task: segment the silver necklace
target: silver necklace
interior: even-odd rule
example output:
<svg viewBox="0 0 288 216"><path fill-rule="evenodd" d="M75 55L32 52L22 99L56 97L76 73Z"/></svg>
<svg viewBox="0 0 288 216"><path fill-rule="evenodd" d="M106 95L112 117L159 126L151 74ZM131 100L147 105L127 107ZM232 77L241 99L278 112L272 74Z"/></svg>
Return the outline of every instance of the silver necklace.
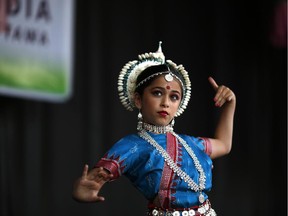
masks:
<svg viewBox="0 0 288 216"><path fill-rule="evenodd" d="M171 132L179 141L183 146L191 157L197 170L199 174L199 185L185 172L179 167L175 164L173 160L169 155L164 148L159 145L144 129L143 129L138 132L139 136L145 140L150 144L156 148L157 150L162 156L167 164L173 171L176 175L177 175L188 184L188 188L196 192L199 192L199 202L202 203L205 201L202 192L205 188L206 178L204 171L197 157L194 152L188 145L186 141L184 140L174 132L172 130Z"/></svg>
<svg viewBox="0 0 288 216"><path fill-rule="evenodd" d="M173 126L174 125L170 124L166 126L157 126L153 125L143 122L141 122L138 127L137 129L140 130L138 131L144 130L154 133L160 134L170 132L174 131L173 130Z"/></svg>

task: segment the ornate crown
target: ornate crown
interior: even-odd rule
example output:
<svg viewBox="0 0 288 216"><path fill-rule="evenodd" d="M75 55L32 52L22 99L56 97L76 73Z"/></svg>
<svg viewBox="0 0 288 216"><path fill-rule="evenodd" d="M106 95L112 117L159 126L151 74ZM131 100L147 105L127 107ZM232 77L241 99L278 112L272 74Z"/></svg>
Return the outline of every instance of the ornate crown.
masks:
<svg viewBox="0 0 288 216"><path fill-rule="evenodd" d="M188 73L182 65L177 65L169 59L165 61L165 57L162 51L162 47L161 46L162 42L160 40L159 45L157 52L151 53L153 52L138 55L138 60L129 61L129 62L125 64L120 73L118 79L118 89L120 101L127 110L131 111L135 108L134 97L136 86L137 77L147 68L151 66L164 64L167 63L176 70L182 75L183 82L181 82L183 90L183 97L177 112L175 116L178 116L183 113L184 109L186 108L191 96L191 84Z"/></svg>

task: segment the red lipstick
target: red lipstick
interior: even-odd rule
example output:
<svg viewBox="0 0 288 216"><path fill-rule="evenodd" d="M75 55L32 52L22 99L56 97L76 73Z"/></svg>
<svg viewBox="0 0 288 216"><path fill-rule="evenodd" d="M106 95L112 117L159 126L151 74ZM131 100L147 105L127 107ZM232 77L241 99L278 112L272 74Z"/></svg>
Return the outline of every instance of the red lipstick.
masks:
<svg viewBox="0 0 288 216"><path fill-rule="evenodd" d="M166 117L168 114L168 112L164 111L160 111L158 112L161 116Z"/></svg>

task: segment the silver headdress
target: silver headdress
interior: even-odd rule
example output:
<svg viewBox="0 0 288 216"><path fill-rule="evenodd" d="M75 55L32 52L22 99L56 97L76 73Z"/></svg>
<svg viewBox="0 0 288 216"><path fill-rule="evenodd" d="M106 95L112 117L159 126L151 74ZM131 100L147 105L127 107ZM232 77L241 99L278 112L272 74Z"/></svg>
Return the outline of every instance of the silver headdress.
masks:
<svg viewBox="0 0 288 216"><path fill-rule="evenodd" d="M176 117L183 113L184 109L186 108L191 96L191 84L188 73L182 65L177 65L169 59L165 61L165 57L162 51L161 45L162 43L160 40L159 47L157 51L153 53L152 52L138 55L138 60L129 61L129 62L125 64L120 73L118 79L118 87L119 97L123 105L127 110L131 111L135 108L134 97L135 92L137 83L138 76L146 69L152 66L167 64L179 73L182 77L182 81L175 75L171 73L171 74L179 80L182 86L183 92L183 97L181 101L180 105L176 114ZM153 77L165 73L163 72L159 72L149 77ZM169 73L167 70L166 73Z"/></svg>

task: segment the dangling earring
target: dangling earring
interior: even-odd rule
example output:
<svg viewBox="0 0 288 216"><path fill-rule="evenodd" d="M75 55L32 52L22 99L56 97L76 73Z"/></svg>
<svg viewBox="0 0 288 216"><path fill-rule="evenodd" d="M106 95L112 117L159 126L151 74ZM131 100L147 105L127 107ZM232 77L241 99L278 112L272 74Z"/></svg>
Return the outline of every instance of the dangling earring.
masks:
<svg viewBox="0 0 288 216"><path fill-rule="evenodd" d="M173 118L170 125L171 125L172 128L175 124L175 118Z"/></svg>
<svg viewBox="0 0 288 216"><path fill-rule="evenodd" d="M137 118L138 118L137 129L138 131L142 129L143 128L142 124L143 126L143 120L141 111L139 109L139 112Z"/></svg>

